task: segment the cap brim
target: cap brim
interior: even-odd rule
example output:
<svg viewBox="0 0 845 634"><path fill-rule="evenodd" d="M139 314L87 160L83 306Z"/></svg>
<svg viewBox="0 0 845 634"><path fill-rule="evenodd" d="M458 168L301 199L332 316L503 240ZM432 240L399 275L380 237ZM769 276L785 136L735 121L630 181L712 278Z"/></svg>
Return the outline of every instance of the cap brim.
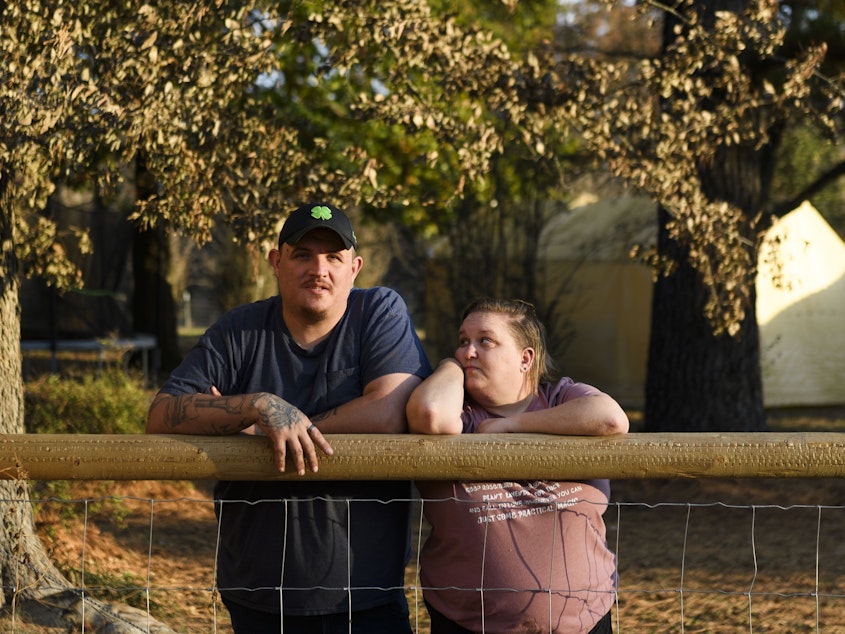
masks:
<svg viewBox="0 0 845 634"><path fill-rule="evenodd" d="M307 234L312 231L323 229L331 231L339 236L346 249L349 249L356 246L356 244L340 232L333 228L328 226L322 227L306 227L306 228L294 233L285 240L285 243L292 245L296 244Z"/></svg>

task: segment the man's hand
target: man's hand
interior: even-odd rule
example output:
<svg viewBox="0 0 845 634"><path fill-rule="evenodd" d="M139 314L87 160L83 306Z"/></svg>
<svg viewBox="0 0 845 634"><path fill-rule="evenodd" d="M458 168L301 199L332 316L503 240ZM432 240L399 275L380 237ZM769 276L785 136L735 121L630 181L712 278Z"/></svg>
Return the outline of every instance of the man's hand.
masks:
<svg viewBox="0 0 845 634"><path fill-rule="evenodd" d="M255 405L260 414L257 424L264 434L270 438L276 455L277 468L283 473L285 469L286 453L290 453L298 475L304 475L306 459L313 473L318 471L318 462L315 446L319 446L326 455L333 455L333 449L317 428L302 411L279 397L265 392L255 401Z"/></svg>
<svg viewBox="0 0 845 634"><path fill-rule="evenodd" d="M313 472L317 472L319 464L316 452L317 446L327 455L333 455L333 449L330 444L312 422L301 410L275 395L268 393L260 393L255 395L252 405L258 413L256 424L262 433L270 439L276 458L276 466L280 472L284 472L288 455L290 455L299 476L305 474L306 461ZM210 391L213 395L222 396L217 388L212 386Z"/></svg>

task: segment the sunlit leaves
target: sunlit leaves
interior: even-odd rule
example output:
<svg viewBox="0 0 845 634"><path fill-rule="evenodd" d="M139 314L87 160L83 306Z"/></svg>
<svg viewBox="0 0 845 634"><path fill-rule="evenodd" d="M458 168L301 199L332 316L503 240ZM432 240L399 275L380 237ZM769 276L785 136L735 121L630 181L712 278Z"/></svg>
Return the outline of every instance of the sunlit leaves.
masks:
<svg viewBox="0 0 845 634"><path fill-rule="evenodd" d="M447 224L453 203L469 193L480 205L490 201L497 185L515 199L528 188L548 189L562 156L581 143L618 176L651 195L672 213L671 235L688 247L692 264L713 287L708 312L717 331L734 332L750 300L744 278L753 267L759 210L727 204L701 182L702 169L722 159L725 148L760 152L773 124L795 115L820 123L832 137L839 133L842 92L839 80L824 78L825 44L804 47L798 56L782 57L786 33L773 1L753 0L744 12L722 11L704 20L693 2L624 4L619 14L629 21L602 23L597 15L582 15L588 27L579 40L575 29L558 25L562 39L555 41L555 3L457 3L386 0L339 3L310 0L295 3L177 2L136 3L47 0L5 3L0 24L0 179L7 183L4 213L15 213L16 241L45 249L55 260L69 252L30 238L40 231L61 243L65 237L45 232L36 215L57 182L84 174L101 186L116 186L139 156L155 179L154 194L139 204L135 216L141 224L163 223L207 240L215 222L227 222L242 240L258 240L272 234L281 215L304 199L329 197L342 204L386 210L428 234ZM620 41L665 9L677 16L679 38L661 55L652 44L646 54L605 57L591 47L609 23ZM53 277L71 282L73 278L55 270Z"/></svg>
<svg viewBox="0 0 845 634"><path fill-rule="evenodd" d="M274 14L277 4L167 2L143 4L51 1L6 5L0 22L5 79L0 92L2 147L0 170L16 177L10 208L17 214L21 231L27 234L37 228L37 213L55 182L80 173L101 184L117 186L123 170L139 157L156 180L157 194L140 202L135 215L142 224L166 223L206 240L215 221L228 221L244 239L258 239L272 232L281 214L303 198L330 196L347 204L389 205L400 199L415 207L443 207L471 181L484 181L492 156L503 153L502 121L527 134L525 145L542 154L547 146L528 138L543 131L513 90L518 67L506 46L481 28L461 28L451 17L432 14L427 4L407 0L351 6L306 1ZM420 156L418 173L391 164L391 144L406 156Z"/></svg>
<svg viewBox="0 0 845 634"><path fill-rule="evenodd" d="M778 19L775 2L763 0L748 2L745 12L718 11L706 22L694 2L682 2L672 6L678 23L675 42L654 60L631 63L623 74L609 64L597 65L574 57L567 61L587 77L586 85L602 86L601 91L585 88L573 114L587 141L596 149L615 173L644 190L671 212L673 220L668 227L671 237L686 246L690 263L701 275L711 294L705 309L716 333L736 334L752 300L758 234L762 233L760 199L756 205L729 198L729 192L714 193L700 178L716 162L723 161L730 151L746 154L761 151L768 145L770 131L792 116L811 118L833 132L841 101L834 97L840 86L821 77L818 72L824 58L824 46L808 47L795 59L782 59L785 27ZM674 265L649 258L661 271ZM828 108L817 108L819 94Z"/></svg>

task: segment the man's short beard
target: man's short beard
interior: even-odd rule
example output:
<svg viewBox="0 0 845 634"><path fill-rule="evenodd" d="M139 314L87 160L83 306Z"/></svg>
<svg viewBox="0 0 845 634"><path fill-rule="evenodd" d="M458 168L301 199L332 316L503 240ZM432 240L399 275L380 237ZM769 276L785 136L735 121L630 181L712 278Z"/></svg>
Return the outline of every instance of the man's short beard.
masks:
<svg viewBox="0 0 845 634"><path fill-rule="evenodd" d="M326 320L329 316L329 311L325 309L313 309L315 308L305 307L300 307L300 312L303 318L309 322L316 323Z"/></svg>

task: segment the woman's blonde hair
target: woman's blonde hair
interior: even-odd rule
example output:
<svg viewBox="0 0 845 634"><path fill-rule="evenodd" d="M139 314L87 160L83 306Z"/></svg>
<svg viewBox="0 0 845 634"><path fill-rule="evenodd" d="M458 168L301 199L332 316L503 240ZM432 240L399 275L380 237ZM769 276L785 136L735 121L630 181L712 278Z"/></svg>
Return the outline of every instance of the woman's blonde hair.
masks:
<svg viewBox="0 0 845 634"><path fill-rule="evenodd" d="M504 315L509 318L509 325L515 340L521 348L533 348L535 355L534 362L529 371L529 376L536 390L542 380L551 378L555 370L553 362L548 355L547 350L545 328L537 315L534 305L527 301L516 299L497 299L484 297L472 301L464 310L461 317L461 323L472 313L492 313Z"/></svg>

